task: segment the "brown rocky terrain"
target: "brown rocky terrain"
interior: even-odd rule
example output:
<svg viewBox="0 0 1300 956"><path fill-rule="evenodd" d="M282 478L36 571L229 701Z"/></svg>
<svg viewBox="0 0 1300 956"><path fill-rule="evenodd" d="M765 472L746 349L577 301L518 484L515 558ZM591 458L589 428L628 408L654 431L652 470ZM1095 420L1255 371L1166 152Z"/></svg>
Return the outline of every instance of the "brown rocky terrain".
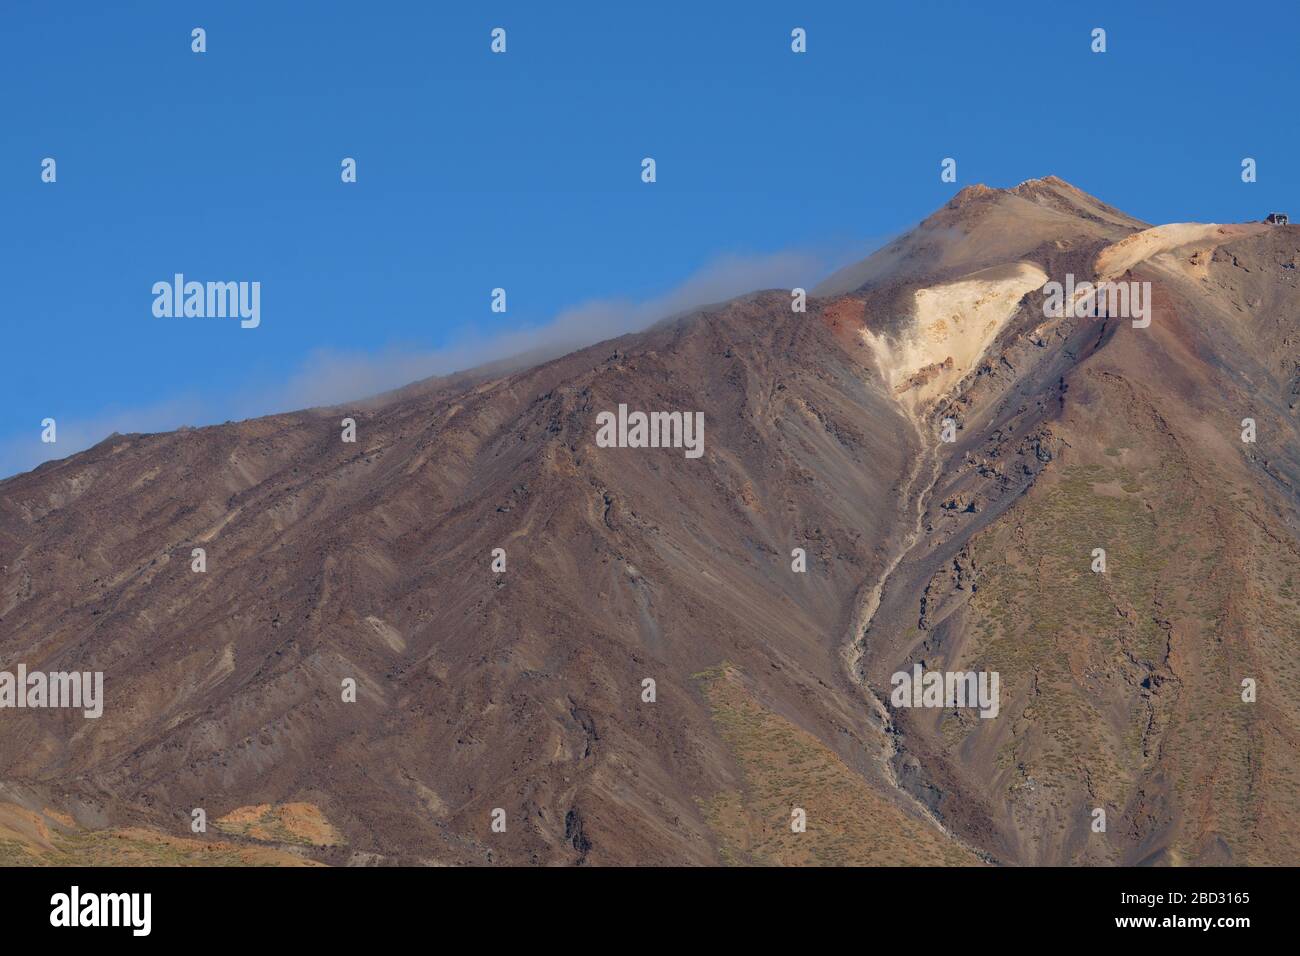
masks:
<svg viewBox="0 0 1300 956"><path fill-rule="evenodd" d="M84 452L0 483L0 669L103 671L105 712L0 709L0 845L7 861L64 862L113 832L181 847L219 845L219 863L256 851L272 862L481 864L1300 863L1293 823L1300 808L1300 586L1300 227L1152 228L1050 177L1007 190L970 187L904 237L814 289L806 314L791 312L789 290L754 293L531 368L501 366L417 384L368 402L164 434L115 436ZM914 664L1000 672L1000 715L891 707L890 675ZM1068 274L1151 282L1155 313L1148 329L1117 316L1045 318L1042 283ZM704 450L598 447L596 415L618 409L704 412ZM193 809L205 809L208 832L191 832ZM356 419L356 443L341 441L343 418ZM1091 571L1094 548L1107 550L1107 572ZM1246 417L1257 422L1257 442L1239 439ZM1241 701L1244 678L1257 681L1257 701ZM193 548L205 549L206 571L191 570Z"/></svg>

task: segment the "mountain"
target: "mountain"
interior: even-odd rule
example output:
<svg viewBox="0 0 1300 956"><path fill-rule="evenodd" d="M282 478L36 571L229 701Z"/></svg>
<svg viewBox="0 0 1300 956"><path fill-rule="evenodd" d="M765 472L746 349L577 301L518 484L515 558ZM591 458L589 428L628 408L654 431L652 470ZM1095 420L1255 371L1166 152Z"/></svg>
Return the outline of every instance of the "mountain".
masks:
<svg viewBox="0 0 1300 956"><path fill-rule="evenodd" d="M103 672L103 716L73 710L0 708L0 860L41 863L95 860L119 847L129 861L488 864L1067 864L1300 862L1300 673L1300 279L1300 226L1185 223L1151 227L1050 176L1005 190L972 185L903 237L823 282L796 313L789 290L759 292L525 369L502 365L417 384L368 402L163 434L114 436L89 450L0 483L0 670ZM916 669L998 674L997 716L964 707L897 706L894 675ZM702 453L683 447L609 447L596 436L619 411L703 413ZM1093 316L1050 316L1051 284L1149 283L1150 324L1142 328L1113 297Z"/></svg>

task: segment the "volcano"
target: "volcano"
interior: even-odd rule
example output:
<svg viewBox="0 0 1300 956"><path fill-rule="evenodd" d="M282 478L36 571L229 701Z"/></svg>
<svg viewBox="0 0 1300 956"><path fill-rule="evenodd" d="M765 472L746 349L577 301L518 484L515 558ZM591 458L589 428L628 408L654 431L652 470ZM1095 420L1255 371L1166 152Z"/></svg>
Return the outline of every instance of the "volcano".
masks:
<svg viewBox="0 0 1300 956"><path fill-rule="evenodd" d="M879 252L828 277L795 312L789 288L757 292L538 365L474 369L353 404L161 434L114 435L89 450L0 482L0 671L104 676L100 716L13 693L0 709L0 859L7 863L544 864L1070 865L1300 863L1300 247L1300 225L1144 223L1051 176L1006 189L972 186ZM1131 283L1149 292L1144 328L1113 298L1085 314L1046 307L1049 285ZM893 692L897 674L995 675L996 706ZM700 454L684 454L672 430L699 417ZM599 424L618 418L619 441L597 443ZM648 433L638 442L625 409L641 410Z"/></svg>

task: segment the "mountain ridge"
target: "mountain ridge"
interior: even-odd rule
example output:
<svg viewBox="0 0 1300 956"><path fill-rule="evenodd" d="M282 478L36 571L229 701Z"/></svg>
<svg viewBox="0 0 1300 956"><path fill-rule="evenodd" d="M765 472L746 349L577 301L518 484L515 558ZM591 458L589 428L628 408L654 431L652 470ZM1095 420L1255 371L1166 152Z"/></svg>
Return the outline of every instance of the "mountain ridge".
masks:
<svg viewBox="0 0 1300 956"><path fill-rule="evenodd" d="M1297 608L1282 558L1297 553L1295 396L1300 395L1296 227L1239 227L1174 239L1049 176L1005 190L968 187L906 235L816 287L805 314L792 312L788 290L757 292L538 364L424 380L372 401L150 436L119 436L0 484L0 665L104 670L106 715L92 724L66 713L1 711L0 796L34 814L54 806L82 827L137 826L178 836L198 806L214 821L260 807L312 806L341 842L306 847L222 831L222 841L276 846L329 863L940 863L1295 862L1281 823L1291 811L1296 715L1272 696L1295 686L1285 623ZM888 708L889 674L918 660L1001 669L1006 719ZM1110 260L1154 289L1157 316L1148 335L1118 319L1046 318L1040 279L1088 275ZM596 447L594 415L616 407L705 411L706 453L694 465L678 451ZM1213 609L1161 551L1198 552L1186 505L1241 554L1219 551ZM1231 699L1225 671L1280 665L1267 705L1246 715L1197 696ZM1087 571L1090 547L1071 527L1112 543L1114 578ZM1252 411L1263 435L1256 447L1233 447L1240 417ZM1205 716L1233 746L1191 747ZM1052 600L1040 607L1024 592L1033 567L1056 569L1035 581ZM1100 802L1118 824L1092 839L1090 810ZM808 811L808 833L790 832L788 805ZM936 441L943 417L960 425L951 448ZM1205 615L1255 628L1230 638ZM1139 258L1102 255L1138 236ZM343 415L356 420L356 444L340 441ZM192 548L206 548L207 571L190 571ZM356 680L357 703L339 699L343 680ZM805 551L808 572L792 571L793 548Z"/></svg>

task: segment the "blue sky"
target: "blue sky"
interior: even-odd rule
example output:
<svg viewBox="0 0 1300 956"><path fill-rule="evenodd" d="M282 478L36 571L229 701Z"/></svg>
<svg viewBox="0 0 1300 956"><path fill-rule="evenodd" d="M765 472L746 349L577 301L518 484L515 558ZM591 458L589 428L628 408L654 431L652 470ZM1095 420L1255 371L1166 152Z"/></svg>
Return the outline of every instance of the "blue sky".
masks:
<svg viewBox="0 0 1300 956"><path fill-rule="evenodd" d="M918 221L970 182L1006 186L1051 172L1147 221L1238 221L1297 206L1296 39L1300 8L1296 3L675 3L187 2L58 3L6 0L0 16L0 278L1 282L0 476L119 432L204 424L352 397L549 340L593 340L651 321L662 312L754 288L809 283ZM180 272L190 279L261 281L261 327L245 331L230 319L155 319L151 286ZM59 421L58 445L40 444L40 421ZM940 160L958 159L958 184L940 182ZM340 183L342 157L357 159L358 183ZM506 28L508 53L490 53L490 30ZM507 289L508 313L490 312L491 288ZM808 30L808 53L791 53L790 30ZM642 157L656 158L658 182L640 182ZM1257 159L1258 183L1241 183L1240 161ZM208 52L191 53L190 30L206 28ZM1107 53L1090 52L1092 28L1107 29ZM57 159L57 183L40 182L42 158Z"/></svg>

